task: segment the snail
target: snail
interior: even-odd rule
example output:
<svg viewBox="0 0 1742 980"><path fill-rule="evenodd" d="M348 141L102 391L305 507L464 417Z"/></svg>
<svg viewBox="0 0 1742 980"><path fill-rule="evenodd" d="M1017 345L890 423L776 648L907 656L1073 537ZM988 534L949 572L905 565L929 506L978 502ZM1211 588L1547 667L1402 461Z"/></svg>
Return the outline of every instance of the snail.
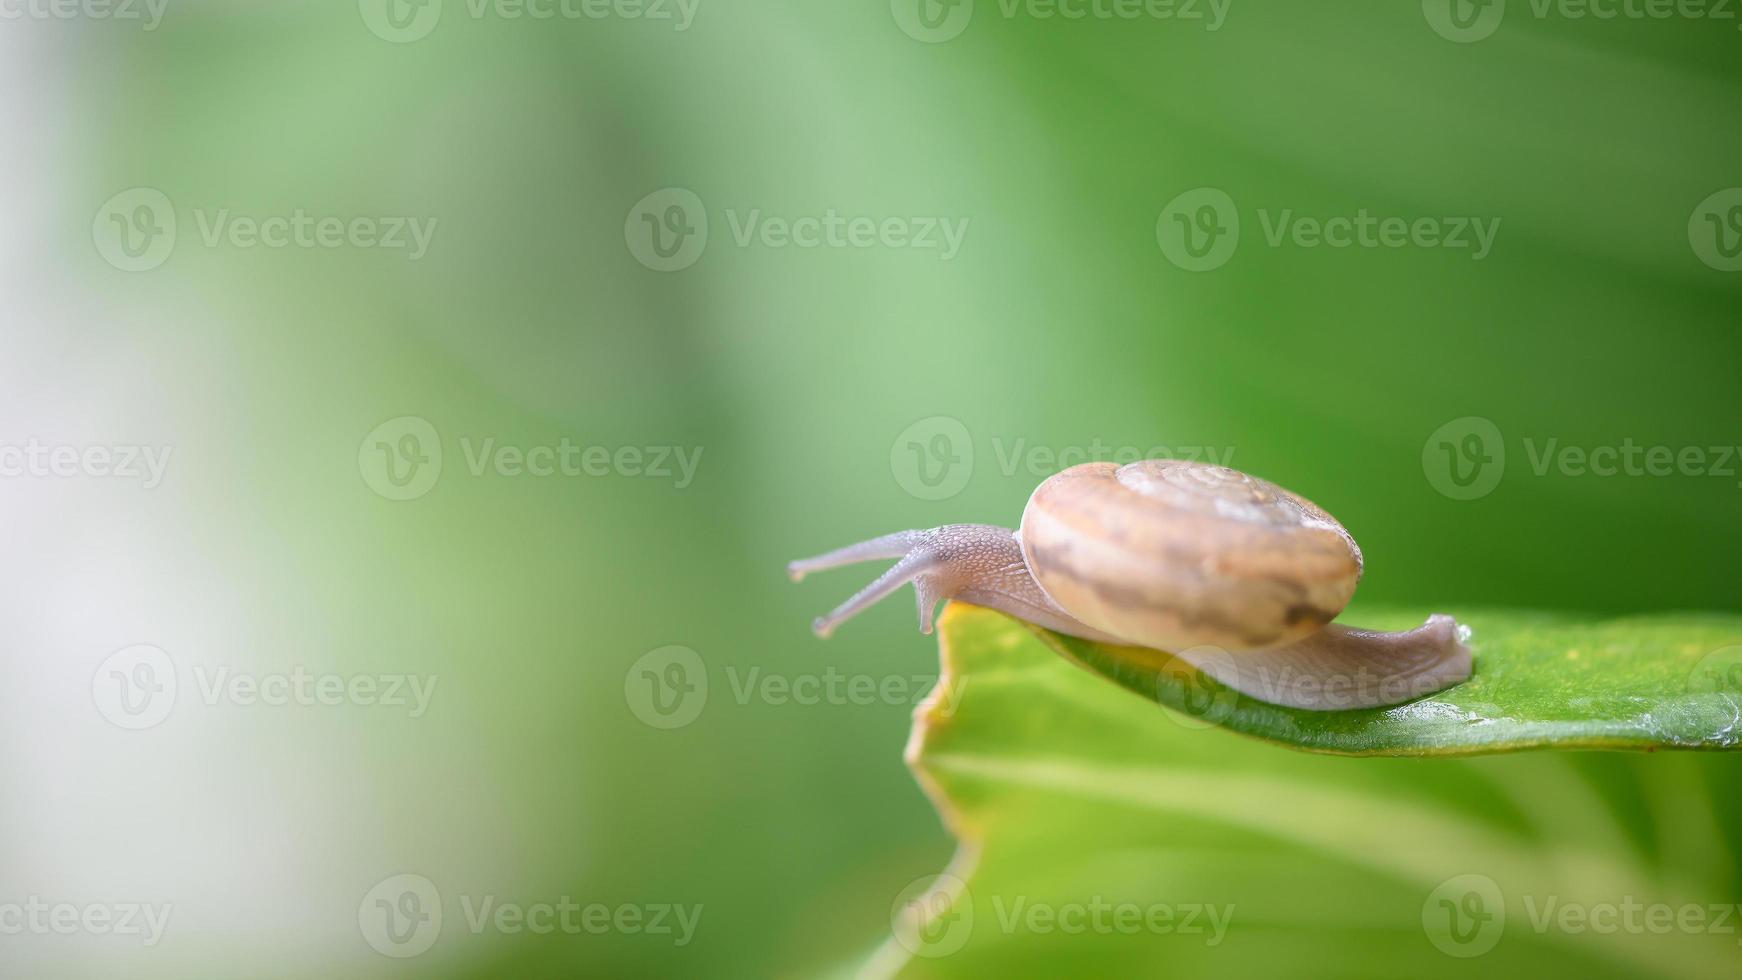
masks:
<svg viewBox="0 0 1742 980"><path fill-rule="evenodd" d="M1017 530L970 523L897 532L787 565L793 582L810 573L864 561L898 559L883 575L812 625L820 638L910 581L915 586L921 632L930 634L936 605L947 598L987 607L1054 631L1118 647L1144 647L1169 653L1235 691L1272 704L1310 710L1336 710L1387 706L1418 698L1470 678L1469 630L1442 613L1405 632L1378 632L1330 624L1352 597L1363 570L1363 556L1353 537L1325 510L1286 489L1224 466L1153 458L1125 465L1091 461L1052 475L1032 493Z"/></svg>

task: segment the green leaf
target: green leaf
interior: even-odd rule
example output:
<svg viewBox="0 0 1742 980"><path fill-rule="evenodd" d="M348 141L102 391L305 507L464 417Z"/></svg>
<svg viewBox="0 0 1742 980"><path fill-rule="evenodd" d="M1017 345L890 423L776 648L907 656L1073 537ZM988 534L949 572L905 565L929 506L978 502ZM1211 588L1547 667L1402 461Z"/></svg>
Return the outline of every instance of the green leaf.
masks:
<svg viewBox="0 0 1742 980"><path fill-rule="evenodd" d="M961 847L947 871L903 888L891 908L892 933L862 975L916 977L1037 976L1461 976L1731 977L1739 960L1736 932L1722 928L1590 928L1592 910L1634 906L1710 910L1738 902L1735 834L1742 755L1722 753L1517 753L1478 759L1341 758L1314 752L1286 752L1227 728L1327 752L1468 754L1537 745L1728 746L1734 738L1694 687L1719 685L1733 707L1732 673L1689 681L1693 666L1740 634L1735 621L1677 617L1582 626L1545 617L1476 616L1478 676L1428 712L1360 712L1358 719L1283 712L1238 700L1218 724L1135 697L1101 676L1107 651L1030 629L997 613L953 602L939 622L942 669L938 687L916 713L907 761ZM1486 926L1472 933L1452 928L1448 909L1467 909L1475 894ZM1128 687L1161 682L1164 671L1127 671L1118 680ZM1185 704L1186 690L1169 682L1145 696ZM1600 681L1606 663L1630 681ZM1091 662L1079 670L1057 652Z"/></svg>
<svg viewBox="0 0 1742 980"><path fill-rule="evenodd" d="M1742 741L1742 617L1711 615L1653 615L1593 622L1515 611L1460 614L1458 620L1471 627L1475 666L1471 680L1401 706L1347 711L1311 711L1278 707L1232 691L1179 660L1156 651L1111 647L1030 627L1042 641L1064 657L1144 697L1204 722L1311 751L1350 755L1462 755L1547 747L1621 749L1735 749ZM1387 629L1415 626L1424 616L1363 612L1361 624Z"/></svg>

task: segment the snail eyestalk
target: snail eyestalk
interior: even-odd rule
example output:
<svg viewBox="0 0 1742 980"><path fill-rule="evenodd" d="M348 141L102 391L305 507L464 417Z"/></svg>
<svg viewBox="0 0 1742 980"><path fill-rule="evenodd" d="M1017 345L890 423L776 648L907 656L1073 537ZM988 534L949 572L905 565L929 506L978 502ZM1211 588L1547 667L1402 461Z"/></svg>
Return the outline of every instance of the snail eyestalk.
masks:
<svg viewBox="0 0 1742 980"><path fill-rule="evenodd" d="M788 577L794 582L800 582L809 573L872 560L900 558L908 554L928 531L909 530L894 533L844 547L815 557L788 562L787 569Z"/></svg>
<svg viewBox="0 0 1742 980"><path fill-rule="evenodd" d="M829 613L812 621L812 630L819 637L826 638L842 623L866 609L910 581L915 581L922 598L928 590L918 583L929 567L930 561L922 552L917 550L909 553L870 584ZM929 632L929 616L922 606L921 614L922 632Z"/></svg>
<svg viewBox="0 0 1742 980"><path fill-rule="evenodd" d="M1041 590L1029 571L1014 531L991 525L962 524L898 532L848 546L816 557L788 563L788 575L797 581L810 572L885 558L900 558L888 571L828 614L815 620L812 629L820 637L828 637L835 628L910 581L915 584L921 633L932 633L934 608L943 600L954 599L991 608L1060 632L1109 643L1123 642L1073 619Z"/></svg>

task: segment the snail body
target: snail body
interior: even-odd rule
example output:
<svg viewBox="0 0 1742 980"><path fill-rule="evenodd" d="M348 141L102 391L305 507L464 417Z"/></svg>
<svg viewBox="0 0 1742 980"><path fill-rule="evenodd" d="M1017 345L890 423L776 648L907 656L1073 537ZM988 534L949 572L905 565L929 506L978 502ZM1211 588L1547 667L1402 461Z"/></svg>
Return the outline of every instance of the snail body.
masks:
<svg viewBox="0 0 1742 980"><path fill-rule="evenodd" d="M813 571L880 558L900 559L884 575L812 626L820 636L911 580L916 588L922 632L930 633L934 608L945 597L986 606L1065 634L1118 646L1138 646L1169 652L1235 690L1266 702L1314 710L1376 707L1411 700L1469 678L1472 663L1462 629L1449 616L1435 615L1413 631L1384 633L1330 625L1352 596L1363 571L1362 553L1353 538L1330 514L1299 495L1230 468L1176 460L1146 460L1131 464L1085 463L1044 480L1029 499L1017 531L988 525L955 525L891 534L788 565L794 581Z"/></svg>

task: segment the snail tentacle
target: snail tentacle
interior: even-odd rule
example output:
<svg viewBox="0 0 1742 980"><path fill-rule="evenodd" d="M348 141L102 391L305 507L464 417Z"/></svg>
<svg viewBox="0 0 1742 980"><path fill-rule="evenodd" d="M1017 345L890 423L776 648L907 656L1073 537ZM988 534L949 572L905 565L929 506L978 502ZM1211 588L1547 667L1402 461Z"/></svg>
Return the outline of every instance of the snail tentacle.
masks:
<svg viewBox="0 0 1742 980"><path fill-rule="evenodd" d="M824 616L815 618L811 630L819 637L826 638L842 623L873 605L908 582L917 579L930 567L931 559L921 549L909 553L870 584Z"/></svg>
<svg viewBox="0 0 1742 980"><path fill-rule="evenodd" d="M936 607L945 597L939 593L938 585L934 576L922 575L913 579L917 603L919 627L922 634L930 635L933 631Z"/></svg>
<svg viewBox="0 0 1742 980"><path fill-rule="evenodd" d="M954 599L991 608L1055 630L1090 639L1119 643L1118 639L1088 627L1060 608L1033 580L1013 530L990 525L964 524L898 532L789 564L788 570L795 578L808 572L877 558L898 557L899 561L881 576L830 613L813 621L813 632L826 638L841 624L910 581L914 582L921 632L932 633L934 608L943 600Z"/></svg>
<svg viewBox="0 0 1742 980"><path fill-rule="evenodd" d="M920 530L904 530L850 545L815 557L788 562L787 573L792 582L800 582L809 573L872 560L901 558L908 554L927 532Z"/></svg>

